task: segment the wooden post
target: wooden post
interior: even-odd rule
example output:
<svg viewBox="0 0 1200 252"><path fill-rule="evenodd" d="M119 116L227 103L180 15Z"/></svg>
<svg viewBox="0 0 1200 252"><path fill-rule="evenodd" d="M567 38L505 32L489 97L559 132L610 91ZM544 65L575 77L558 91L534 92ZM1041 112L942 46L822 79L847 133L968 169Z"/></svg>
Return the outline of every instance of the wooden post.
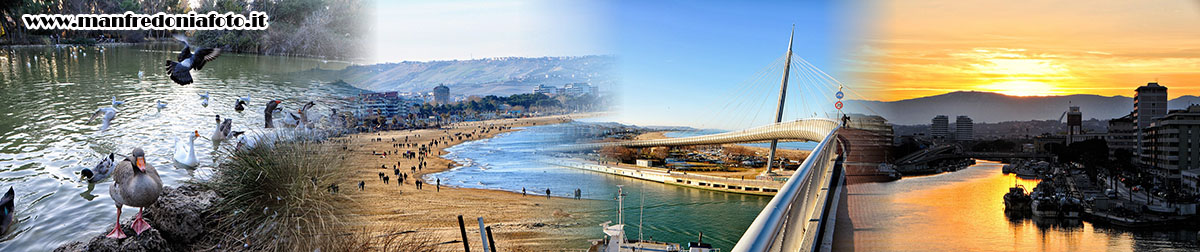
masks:
<svg viewBox="0 0 1200 252"><path fill-rule="evenodd" d="M481 239L482 243L481 246L484 251L485 252L489 252L488 240L487 238L488 234L487 234L484 222L482 217L478 217L478 221L480 228L481 235ZM490 250L491 252L495 252L494 250Z"/></svg>
<svg viewBox="0 0 1200 252"><path fill-rule="evenodd" d="M497 251L495 247L495 243L493 237L492 230L490 226L487 226L486 228L488 244L493 252Z"/></svg>
<svg viewBox="0 0 1200 252"><path fill-rule="evenodd" d="M465 229L465 225L464 220L462 215L458 215L458 221L460 228L460 232L464 249L465 252L470 252L470 250L466 232Z"/></svg>

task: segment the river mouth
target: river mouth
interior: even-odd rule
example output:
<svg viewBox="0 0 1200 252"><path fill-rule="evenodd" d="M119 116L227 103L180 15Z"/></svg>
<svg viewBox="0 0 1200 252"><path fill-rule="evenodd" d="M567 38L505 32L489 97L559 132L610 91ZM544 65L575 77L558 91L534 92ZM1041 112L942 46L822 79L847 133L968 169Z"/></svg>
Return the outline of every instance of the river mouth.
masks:
<svg viewBox="0 0 1200 252"><path fill-rule="evenodd" d="M163 61L173 58L181 47L178 43L148 43L80 47L72 46L27 46L0 49L0 104L0 155L0 185L13 187L16 192L16 225L3 236L0 250L51 250L62 244L104 233L116 218L112 200L107 196L111 179L92 185L80 180L80 170L93 167L108 153L128 154L134 147L142 147L147 154L147 161L156 167L165 186L177 187L185 181L211 174L217 153L208 137L216 127L215 115L234 120L233 131L263 131L263 104L270 99L282 99L284 109L296 109L301 102L316 101L318 105L310 115L329 115L329 109L348 105L342 97L356 94L356 88L331 83L338 78L323 70L344 68L347 63L305 58L233 54L223 55L200 71L193 71L194 85L179 86L168 79L163 70ZM172 160L176 143L194 132L202 136L194 141L199 165L193 169L175 167ZM96 109L111 106L114 97L123 102L109 128L101 131L99 122L85 123ZM241 113L233 110L235 99L245 96L251 97L250 107ZM211 96L208 106L203 106L199 95L207 93ZM127 207L123 217L130 218L137 212ZM154 105L160 101L168 104L161 111Z"/></svg>
<svg viewBox="0 0 1200 252"><path fill-rule="evenodd" d="M603 238L599 224L608 221L616 221L617 204L616 199L618 186L623 187L626 233L630 239L637 239L640 230L642 238L683 244L696 240L700 232L704 232L704 241L724 250L730 250L762 208L770 201L771 197L720 192L676 186L548 164L546 160L565 158L538 151L539 148L576 141L570 135L578 133L582 121L562 124L526 127L518 131L501 134L488 139L465 142L446 149L448 153L442 157L455 161L461 166L444 172L426 175L426 180L440 177L442 182L453 186L507 191L521 193L524 188L527 194L544 197L546 188L555 196L573 198L575 189L581 190L581 197L587 200L602 201L589 219L580 220L582 231L593 239ZM576 248L586 248L589 244L581 240Z"/></svg>

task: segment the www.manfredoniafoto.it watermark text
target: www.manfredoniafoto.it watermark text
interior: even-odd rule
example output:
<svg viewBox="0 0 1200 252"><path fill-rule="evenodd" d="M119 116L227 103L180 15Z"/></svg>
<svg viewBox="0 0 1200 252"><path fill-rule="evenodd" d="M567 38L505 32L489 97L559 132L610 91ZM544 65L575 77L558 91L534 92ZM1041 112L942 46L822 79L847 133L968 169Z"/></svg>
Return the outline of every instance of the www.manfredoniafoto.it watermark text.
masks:
<svg viewBox="0 0 1200 252"><path fill-rule="evenodd" d="M51 30L61 29L66 30L266 30L269 25L268 21L269 17L265 12L251 11L248 16L229 12L223 14L214 11L203 14L189 12L185 14L168 14L161 12L154 14L139 14L132 12L126 12L122 14L27 14L21 16L26 29L36 30L40 29Z"/></svg>

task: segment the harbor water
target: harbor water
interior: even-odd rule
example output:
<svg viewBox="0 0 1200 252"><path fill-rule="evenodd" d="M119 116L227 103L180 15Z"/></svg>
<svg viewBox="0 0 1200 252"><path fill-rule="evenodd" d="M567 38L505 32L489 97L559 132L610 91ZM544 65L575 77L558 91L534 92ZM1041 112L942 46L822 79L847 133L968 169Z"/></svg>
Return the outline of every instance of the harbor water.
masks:
<svg viewBox="0 0 1200 252"><path fill-rule="evenodd" d="M1005 215L1002 196L1017 183L1032 191L1038 181L1017 178L1014 174L1002 174L1002 163L979 160L977 164L959 171L920 177L908 177L892 182L848 185L847 205L851 224L839 220L836 232L835 249L842 251L1194 251L1200 249L1197 230L1181 230L1137 231L1095 224L1077 219L1046 219Z"/></svg>
<svg viewBox="0 0 1200 252"><path fill-rule="evenodd" d="M425 176L426 182L440 178L442 183L456 186L510 191L520 193L523 188L532 196L545 196L545 190L550 188L552 196L573 197L575 189L580 189L585 200L600 201L600 207L594 210L593 219L579 220L593 240L603 238L599 224L608 221L616 221L617 204L616 199L618 185L623 186L626 233L630 239L637 239L639 218L643 238L682 244L696 240L699 232L704 232L704 241L728 252L760 211L769 201L771 197L727 193L675 186L547 164L543 161L556 157L537 151L538 148L563 143L567 130L575 126L568 124L526 127L519 131L501 134L489 139L467 142L448 148L445 157L463 165L447 171ZM579 242L578 248L585 248L589 245L585 242Z"/></svg>
<svg viewBox="0 0 1200 252"><path fill-rule="evenodd" d="M0 49L0 132L0 187L15 189L16 224L0 238L0 251L48 251L70 241L85 240L108 231L116 218L114 203L108 195L111 178L91 186L80 178L80 170L93 167L108 153L129 154L134 147L144 148L149 163L155 166L165 186L175 187L195 177L210 174L218 157L208 138L216 127L215 115L233 120L233 130L252 133L262 129L264 104L269 100L282 99L284 110L295 111L302 102L316 101L317 105L309 116L320 117L327 116L329 107L346 105L342 96L355 95L352 87L328 84L334 79L318 69L341 69L348 64L316 59L231 54L227 53L194 73L195 84L180 86L170 81L164 72L164 61L175 58L182 46L179 42L150 44L73 47L37 46ZM199 164L195 169L175 168L172 159L175 142L187 137L197 130L201 137L194 142ZM109 129L101 131L99 122L84 123L97 109L111 106L113 96L124 102ZM249 96L251 100L244 113L234 112L235 98ZM124 214L126 222L137 213L137 209L126 207ZM207 107L201 105L200 95L208 92L211 97ZM158 100L167 103L167 107L159 112L155 105Z"/></svg>

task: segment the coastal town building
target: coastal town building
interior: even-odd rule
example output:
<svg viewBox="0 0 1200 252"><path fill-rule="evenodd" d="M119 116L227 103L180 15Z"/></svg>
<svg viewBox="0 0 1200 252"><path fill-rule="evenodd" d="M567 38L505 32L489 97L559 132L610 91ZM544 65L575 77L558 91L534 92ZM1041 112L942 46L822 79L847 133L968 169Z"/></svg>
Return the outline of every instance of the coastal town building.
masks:
<svg viewBox="0 0 1200 252"><path fill-rule="evenodd" d="M433 89L434 97L434 103L438 105L442 105L449 104L450 100L450 93L449 88L444 85L440 84Z"/></svg>
<svg viewBox="0 0 1200 252"><path fill-rule="evenodd" d="M1200 194L1200 168L1193 169L1181 171L1181 183L1183 190L1193 194Z"/></svg>
<svg viewBox="0 0 1200 252"><path fill-rule="evenodd" d="M973 120L967 116L961 115L956 117L955 123L954 140L959 141L969 141L974 140L973 127Z"/></svg>
<svg viewBox="0 0 1200 252"><path fill-rule="evenodd" d="M1181 171L1200 168L1200 105L1191 105L1185 110L1174 110L1152 122L1148 127L1143 130L1144 136L1143 153L1140 157L1141 164L1150 168L1149 172L1171 184L1178 183L1181 178Z"/></svg>
<svg viewBox="0 0 1200 252"><path fill-rule="evenodd" d="M943 115L937 115L932 120L932 124L930 128L930 137L934 139L949 139L949 121L947 116Z"/></svg>
<svg viewBox="0 0 1200 252"><path fill-rule="evenodd" d="M410 98L402 95L397 92L382 92L378 93L361 93L357 98L353 113L356 117L381 116L385 117L404 116L410 113L414 105L418 106L424 102L419 98Z"/></svg>
<svg viewBox="0 0 1200 252"><path fill-rule="evenodd" d="M1134 117L1138 131L1136 153L1140 156L1147 156L1149 155L1144 131L1148 128L1155 118L1165 115L1167 112L1167 87L1159 85L1157 82L1151 82L1146 85L1135 89L1133 117Z"/></svg>
<svg viewBox="0 0 1200 252"><path fill-rule="evenodd" d="M588 83L569 83L558 89L556 86L542 84L533 89L531 93L538 93L550 96L559 96L559 95L572 97L586 95L584 94L599 95L599 88Z"/></svg>
<svg viewBox="0 0 1200 252"><path fill-rule="evenodd" d="M1125 150L1134 153L1137 143L1137 128L1134 117L1134 113L1129 114L1118 118L1110 119L1108 122L1108 127L1106 141L1109 149L1110 155L1114 154L1116 150Z"/></svg>
<svg viewBox="0 0 1200 252"><path fill-rule="evenodd" d="M554 96L558 94L558 88L554 86L552 86L541 84L533 90L533 93L538 93L543 94L549 96Z"/></svg>
<svg viewBox="0 0 1200 252"><path fill-rule="evenodd" d="M595 95L598 90L598 88L591 85L587 83L570 83L565 85L559 90L559 94L569 96L579 96L587 94L591 94Z"/></svg>

